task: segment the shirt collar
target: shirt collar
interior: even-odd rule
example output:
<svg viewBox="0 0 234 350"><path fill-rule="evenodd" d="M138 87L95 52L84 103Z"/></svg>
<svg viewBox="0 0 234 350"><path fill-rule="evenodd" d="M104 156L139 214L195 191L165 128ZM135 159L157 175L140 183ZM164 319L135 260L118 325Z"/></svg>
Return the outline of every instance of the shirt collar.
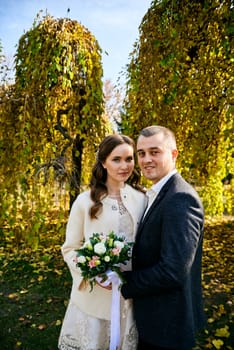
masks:
<svg viewBox="0 0 234 350"><path fill-rule="evenodd" d="M178 170L174 169L170 172L160 180L160 181L153 185L152 186L150 190L154 191L155 193L159 193L162 188L170 178L171 177L176 173L178 172L176 171Z"/></svg>

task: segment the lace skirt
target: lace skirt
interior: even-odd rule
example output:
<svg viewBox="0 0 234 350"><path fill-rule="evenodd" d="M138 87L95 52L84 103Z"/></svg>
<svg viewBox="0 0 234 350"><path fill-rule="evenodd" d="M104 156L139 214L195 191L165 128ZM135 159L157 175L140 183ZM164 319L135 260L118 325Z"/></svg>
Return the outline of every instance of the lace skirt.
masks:
<svg viewBox="0 0 234 350"><path fill-rule="evenodd" d="M95 318L84 313L73 303L70 301L67 308L60 334L58 345L59 350L109 350L110 334L110 321ZM121 311L121 342L118 350L136 350L137 346L137 333L134 321L133 322L131 301L127 300L122 300Z"/></svg>

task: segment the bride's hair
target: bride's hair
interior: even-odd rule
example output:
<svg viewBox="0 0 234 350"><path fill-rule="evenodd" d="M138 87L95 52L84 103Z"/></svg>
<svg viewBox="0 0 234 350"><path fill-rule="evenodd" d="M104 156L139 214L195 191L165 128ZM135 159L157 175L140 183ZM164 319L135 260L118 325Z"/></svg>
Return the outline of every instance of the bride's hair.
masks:
<svg viewBox="0 0 234 350"><path fill-rule="evenodd" d="M101 200L108 195L108 190L106 184L107 176L107 172L103 165L106 159L114 149L116 147L122 144L127 144L131 146L135 151L135 145L133 140L129 137L125 135L115 134L105 137L100 144L96 156L96 161L94 165L92 170L92 174L90 183L91 193L91 198L94 203L90 209L90 215L91 219L97 218L97 214L99 214L102 208L102 204ZM127 182L137 189L142 190L139 184L138 185L140 176L135 169Z"/></svg>

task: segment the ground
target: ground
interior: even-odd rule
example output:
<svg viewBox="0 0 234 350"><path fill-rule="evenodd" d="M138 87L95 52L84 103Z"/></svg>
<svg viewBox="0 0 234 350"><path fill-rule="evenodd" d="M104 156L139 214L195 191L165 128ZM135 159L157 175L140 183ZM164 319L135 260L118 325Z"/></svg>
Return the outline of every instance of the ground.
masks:
<svg viewBox="0 0 234 350"><path fill-rule="evenodd" d="M0 262L2 267L0 273L0 283L1 287L0 294L0 350L56 350L58 338L70 292L71 284L71 278L67 267L62 258L60 248L64 238L61 234L56 237L49 228L48 234L44 234L35 250L29 247L23 242L19 242L16 246L14 235L1 235ZM225 217L221 219L206 219L203 261L203 282L205 309L207 317L207 326L204 333L199 338L195 350L212 349L232 350L234 342L234 330L232 321L233 311L233 243L234 221L233 217Z"/></svg>

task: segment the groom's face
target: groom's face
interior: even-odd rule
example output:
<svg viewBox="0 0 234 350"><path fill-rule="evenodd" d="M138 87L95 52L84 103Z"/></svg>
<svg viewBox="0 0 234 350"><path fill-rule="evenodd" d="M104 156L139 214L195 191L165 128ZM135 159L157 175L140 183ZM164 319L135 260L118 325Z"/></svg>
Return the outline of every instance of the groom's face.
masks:
<svg viewBox="0 0 234 350"><path fill-rule="evenodd" d="M175 164L176 158L178 153L176 149L171 149L167 144L164 139L164 135L162 133L158 133L149 137L145 137L140 135L137 142L137 148L138 162L142 172L145 177L155 183L159 181L171 171L175 168Z"/></svg>

